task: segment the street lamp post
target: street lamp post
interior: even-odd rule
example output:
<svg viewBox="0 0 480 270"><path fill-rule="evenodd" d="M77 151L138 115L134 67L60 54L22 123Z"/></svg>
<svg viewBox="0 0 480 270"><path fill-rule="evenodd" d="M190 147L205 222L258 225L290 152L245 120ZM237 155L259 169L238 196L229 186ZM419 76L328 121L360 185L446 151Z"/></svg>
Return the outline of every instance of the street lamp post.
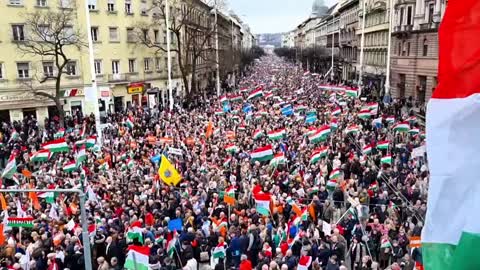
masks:
<svg viewBox="0 0 480 270"><path fill-rule="evenodd" d="M214 12L215 18L215 32L216 58L216 80L217 96L220 96L221 92L220 78L219 63L219 46L218 27L218 21L217 0L215 0Z"/></svg>
<svg viewBox="0 0 480 270"><path fill-rule="evenodd" d="M173 111L174 105L173 93L172 78L172 71L171 52L170 48L171 46L170 25L170 21L169 19L170 15L169 0L166 0L165 9L166 30L167 48L167 58L168 83L169 105L169 109Z"/></svg>
<svg viewBox="0 0 480 270"><path fill-rule="evenodd" d="M363 84L363 70L364 52L365 32L366 9L366 0L361 0L363 1L362 10L362 27L361 42L360 57L360 61L359 80L358 78L359 83L358 88L359 88L358 95L361 96Z"/></svg>
<svg viewBox="0 0 480 270"><path fill-rule="evenodd" d="M91 81L91 89L87 90L89 91L88 95L86 92L86 101L93 103L94 112L95 116L95 126L97 134L98 142L102 146L102 131L100 125L100 114L99 109L98 90L96 78L96 74L94 64L94 52L92 36L91 30L90 11L88 5L89 1L85 1L85 8L84 6L86 18L87 35L89 56L89 60Z"/></svg>
<svg viewBox="0 0 480 270"><path fill-rule="evenodd" d="M82 238L84 250L85 266L85 270L92 270L92 263L90 242L87 223L86 209L85 208L86 202L85 198L86 194L82 190L78 189L0 189L0 193L15 193L38 192L47 192L70 193L78 193L80 200L80 220L82 228Z"/></svg>
<svg viewBox="0 0 480 270"><path fill-rule="evenodd" d="M385 96L389 96L390 94L390 69L391 65L390 61L391 55L392 32L393 25L394 11L394 4L392 0L389 0L390 9L389 12L389 29L388 38L387 57L386 70L385 91Z"/></svg>

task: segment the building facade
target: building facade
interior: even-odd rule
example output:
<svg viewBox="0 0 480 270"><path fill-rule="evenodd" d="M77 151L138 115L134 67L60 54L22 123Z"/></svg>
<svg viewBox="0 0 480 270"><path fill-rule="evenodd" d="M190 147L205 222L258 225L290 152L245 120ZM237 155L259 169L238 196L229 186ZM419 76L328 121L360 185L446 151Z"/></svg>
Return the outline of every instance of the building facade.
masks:
<svg viewBox="0 0 480 270"><path fill-rule="evenodd" d="M339 39L340 47L340 54L343 66L340 78L346 81L352 81L356 80L356 74L357 72L356 67L358 59L359 41L357 33L359 18L359 0L345 0L339 3L338 13L340 14L340 23L339 27L340 35Z"/></svg>
<svg viewBox="0 0 480 270"><path fill-rule="evenodd" d="M385 84L387 60L388 38L389 32L389 18L390 0L361 0L359 3L361 11L363 5L363 1L366 1L366 10L360 12L361 16L365 15L364 51L363 68L363 84L371 88L374 93L381 94L384 88ZM360 16L357 31L358 40L361 40L361 36L363 31L363 18ZM357 61L357 71L360 71L360 61ZM359 47L357 59L360 59L360 49Z"/></svg>
<svg viewBox="0 0 480 270"><path fill-rule="evenodd" d="M412 97L421 104L427 102L437 84L438 48L438 28L446 8L446 0L432 0L428 1L418 0L403 0L401 1L395 1L395 13L392 37L391 55L391 93L393 97Z"/></svg>
<svg viewBox="0 0 480 270"><path fill-rule="evenodd" d="M294 31L290 31L285 33L282 35L282 47L289 48L293 48L295 45L295 41L294 43L295 37L295 33Z"/></svg>
<svg viewBox="0 0 480 270"><path fill-rule="evenodd" d="M51 94L55 94L55 80L42 80L49 75L57 74L52 59L19 52L19 46L32 33L32 29L28 29L26 22L30 13L44 14L50 12L71 12L73 19L66 24L65 33L78 32L86 44L87 31L90 31L93 40L94 62L101 116L109 112L118 111L130 105L149 106L165 102L168 91L167 55L164 51L153 48L148 48L138 41L139 32L156 44L167 45L167 32L164 23L158 23L156 27L140 28L139 25L153 25L152 22L164 20L160 13L152 7L152 3L145 0L111 0L105 1L91 0L70 1L72 0L47 1L8 0L0 3L0 12L9 16L0 16L0 25L4 31L0 31L0 47L2 51L0 58L0 121L22 120L26 116L34 116L42 125L45 118L57 114L55 103L51 100L34 94L33 90ZM60 96L64 111L68 115L80 110L85 114L93 113L94 109L93 102L87 102L85 97L92 91L88 47L84 46L71 46L67 51L68 57L67 74L62 76ZM231 58L226 56L232 50L242 47L244 34L240 24L224 14L220 19L219 33L221 54L224 59ZM197 63L198 72L197 79L198 87L205 88L212 75L215 65L206 60L209 56ZM178 100L184 95L183 86L176 53L172 53L172 73L174 93ZM187 2L197 9L191 15L205 22L212 18L211 8L199 0ZM180 0L171 5L171 13L180 12L184 1ZM88 5L91 28L86 29L85 1ZM235 58L228 63L224 63L223 67L235 67ZM171 48L177 46L172 32ZM248 44L254 43L251 37ZM209 22L208 27L214 27ZM214 39L210 46L215 44Z"/></svg>

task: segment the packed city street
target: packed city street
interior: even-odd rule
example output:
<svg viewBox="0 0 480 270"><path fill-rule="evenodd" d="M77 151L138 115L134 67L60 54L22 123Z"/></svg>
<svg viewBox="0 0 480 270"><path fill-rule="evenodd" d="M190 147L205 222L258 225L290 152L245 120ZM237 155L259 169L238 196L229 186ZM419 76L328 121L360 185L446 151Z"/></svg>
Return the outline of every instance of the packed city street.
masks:
<svg viewBox="0 0 480 270"><path fill-rule="evenodd" d="M3 141L2 154L6 157L11 154L3 174L3 185L7 188L68 189L77 188L85 191L88 234L95 269L120 269L138 261L137 269L198 269L266 269L401 269L412 269L421 259L421 253L416 250L426 210L428 168L424 156L424 130L407 104L396 102L386 106L360 94L357 88L339 85L331 86L317 74L311 74L274 56L261 58L239 83L239 90L220 97L208 97L191 110L177 109L170 111L132 107L123 113L111 114L101 142L96 140L93 117L74 117L67 120L68 126L61 132L56 119L49 119L45 130L38 128L35 118L2 126ZM85 261L80 214L81 206L78 195L61 192L2 193L3 225L4 234L3 265L17 269L83 269Z"/></svg>
<svg viewBox="0 0 480 270"><path fill-rule="evenodd" d="M0 97L0 270L449 270L480 270L480 227L476 214L480 208L480 142L480 79L480 1L476 0L147 0L72 0L46 1L5 0L0 6L0 25Z"/></svg>

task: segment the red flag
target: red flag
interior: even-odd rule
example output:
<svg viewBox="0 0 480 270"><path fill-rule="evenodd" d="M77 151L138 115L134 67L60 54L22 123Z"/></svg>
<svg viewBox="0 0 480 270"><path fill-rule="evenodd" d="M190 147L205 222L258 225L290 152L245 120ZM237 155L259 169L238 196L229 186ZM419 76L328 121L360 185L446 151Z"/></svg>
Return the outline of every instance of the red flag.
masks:
<svg viewBox="0 0 480 270"><path fill-rule="evenodd" d="M458 0L454 1L449 1L448 6L439 30L439 60L438 85L432 97L437 98L449 98L466 97L479 91L480 87L480 67L479 63L480 59L480 15L480 1L476 0Z"/></svg>

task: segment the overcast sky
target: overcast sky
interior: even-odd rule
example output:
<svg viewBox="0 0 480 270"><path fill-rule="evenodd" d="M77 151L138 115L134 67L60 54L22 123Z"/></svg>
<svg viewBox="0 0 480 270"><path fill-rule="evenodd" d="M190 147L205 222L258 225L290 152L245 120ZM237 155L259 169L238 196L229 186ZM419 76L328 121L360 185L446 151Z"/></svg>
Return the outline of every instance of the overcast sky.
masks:
<svg viewBox="0 0 480 270"><path fill-rule="evenodd" d="M241 19L249 24L254 34L263 33L269 33L286 32L292 30L305 19L310 15L313 2L313 0L228 0L230 6ZM329 7L336 3L336 0L325 0L325 2Z"/></svg>

